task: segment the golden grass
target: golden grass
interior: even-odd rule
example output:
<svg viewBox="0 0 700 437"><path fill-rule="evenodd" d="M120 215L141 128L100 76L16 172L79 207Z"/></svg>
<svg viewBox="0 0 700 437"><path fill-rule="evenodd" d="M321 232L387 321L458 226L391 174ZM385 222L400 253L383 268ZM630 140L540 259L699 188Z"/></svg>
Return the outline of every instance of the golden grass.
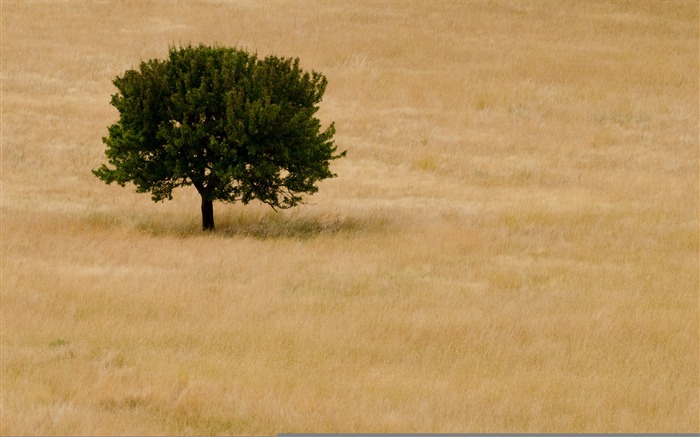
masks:
<svg viewBox="0 0 700 437"><path fill-rule="evenodd" d="M2 65L2 245L0 434L267 434L307 432L700 432L698 179L699 15L697 2L526 1L420 2L44 2L2 1ZM324 182L308 205L278 214L258 205L215 205L218 231L207 236L200 231L197 193L180 189L171 203L153 204L146 195L99 182L89 171L104 162L101 138L118 114L108 105L112 78L145 58L166 56L169 43L237 44L265 55L299 56L304 66L325 73L330 82L320 115L325 123L336 120L338 142L349 156L333 164L339 178Z"/></svg>

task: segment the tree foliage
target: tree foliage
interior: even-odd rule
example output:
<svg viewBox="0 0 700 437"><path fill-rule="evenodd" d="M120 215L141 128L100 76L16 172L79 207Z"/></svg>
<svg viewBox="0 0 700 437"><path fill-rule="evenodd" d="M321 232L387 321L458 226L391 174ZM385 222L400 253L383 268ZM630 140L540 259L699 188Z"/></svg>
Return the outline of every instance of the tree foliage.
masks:
<svg viewBox="0 0 700 437"><path fill-rule="evenodd" d="M200 45L169 49L169 59L141 61L138 70L129 70L112 81L118 90L110 102L119 111L120 119L108 128L108 136L103 139L109 164L92 171L95 175L107 183L115 182L122 186L130 181L135 185L138 192L150 192L153 201L171 199L175 187L193 185L202 197L203 228L213 230L213 215L206 218L205 206L211 211L211 201L247 203L255 199L280 209L293 207L302 201L302 195L316 193L318 181L336 176L329 168L330 161L346 155L338 152L333 140L335 129L332 122L324 131L315 115L328 82L323 74L301 70L298 59L269 56L262 59L241 49Z"/></svg>

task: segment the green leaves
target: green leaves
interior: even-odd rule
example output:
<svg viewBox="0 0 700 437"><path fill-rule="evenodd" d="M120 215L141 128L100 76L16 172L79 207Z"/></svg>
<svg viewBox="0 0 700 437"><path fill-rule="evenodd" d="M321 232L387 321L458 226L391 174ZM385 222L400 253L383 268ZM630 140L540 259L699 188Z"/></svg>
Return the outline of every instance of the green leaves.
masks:
<svg viewBox="0 0 700 437"><path fill-rule="evenodd" d="M271 56L261 59L240 49L199 45L170 49L168 59L143 61L137 70L129 70L113 81L118 91L110 102L121 113L118 122L108 128L109 135L103 139L109 164L92 171L95 175L107 183L135 183L138 192L150 192L154 201L170 199L174 188L185 185L195 185L203 199L229 202L259 200L275 208L290 208L302 201L302 195L317 192L317 181L336 176L330 170L330 161L341 157L333 141L335 130L332 123L324 132L315 114L328 82L320 73L302 71L298 60Z"/></svg>

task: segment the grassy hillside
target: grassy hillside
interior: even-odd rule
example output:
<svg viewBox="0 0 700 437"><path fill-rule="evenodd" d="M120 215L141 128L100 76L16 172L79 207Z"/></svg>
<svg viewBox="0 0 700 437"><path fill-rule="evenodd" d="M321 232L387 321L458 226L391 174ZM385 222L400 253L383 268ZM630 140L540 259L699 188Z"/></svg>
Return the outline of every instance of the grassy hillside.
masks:
<svg viewBox="0 0 700 437"><path fill-rule="evenodd" d="M699 271L699 8L697 2L533 1L328 1L310 2L232 1L129 2L111 1L2 1L1 201L2 233L0 434L266 434L312 432L700 432ZM166 57L169 44L232 44L260 53L300 57L303 67L323 72L330 80L320 115L325 124L336 121L338 144L349 156L332 164L338 178L323 182L307 205L278 214L260 205L214 205L218 231L207 236L200 231L199 198L194 188L176 191L174 201L158 204L132 190L103 184L89 172L105 161L101 138L118 114L109 104L113 78L147 58Z"/></svg>

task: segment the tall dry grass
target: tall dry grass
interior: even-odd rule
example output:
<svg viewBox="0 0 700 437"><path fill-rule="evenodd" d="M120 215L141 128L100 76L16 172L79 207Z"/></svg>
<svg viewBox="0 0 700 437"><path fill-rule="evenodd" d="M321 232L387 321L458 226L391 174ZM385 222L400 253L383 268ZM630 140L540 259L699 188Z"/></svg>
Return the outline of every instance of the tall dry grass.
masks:
<svg viewBox="0 0 700 437"><path fill-rule="evenodd" d="M0 434L272 434L290 432L700 432L698 189L699 10L696 2L525 1L385 2L57 2L1 1L2 245ZM304 67L324 72L330 81L320 117L337 123L337 141L349 156L333 164L339 178L324 182L309 204L277 215L261 206L215 205L218 232L201 234L196 193L182 189L171 203L157 204L129 189L103 185L89 171L104 162L101 138L118 114L108 105L112 78L146 58L166 56L168 44L193 43L237 45L266 54L300 57Z"/></svg>

